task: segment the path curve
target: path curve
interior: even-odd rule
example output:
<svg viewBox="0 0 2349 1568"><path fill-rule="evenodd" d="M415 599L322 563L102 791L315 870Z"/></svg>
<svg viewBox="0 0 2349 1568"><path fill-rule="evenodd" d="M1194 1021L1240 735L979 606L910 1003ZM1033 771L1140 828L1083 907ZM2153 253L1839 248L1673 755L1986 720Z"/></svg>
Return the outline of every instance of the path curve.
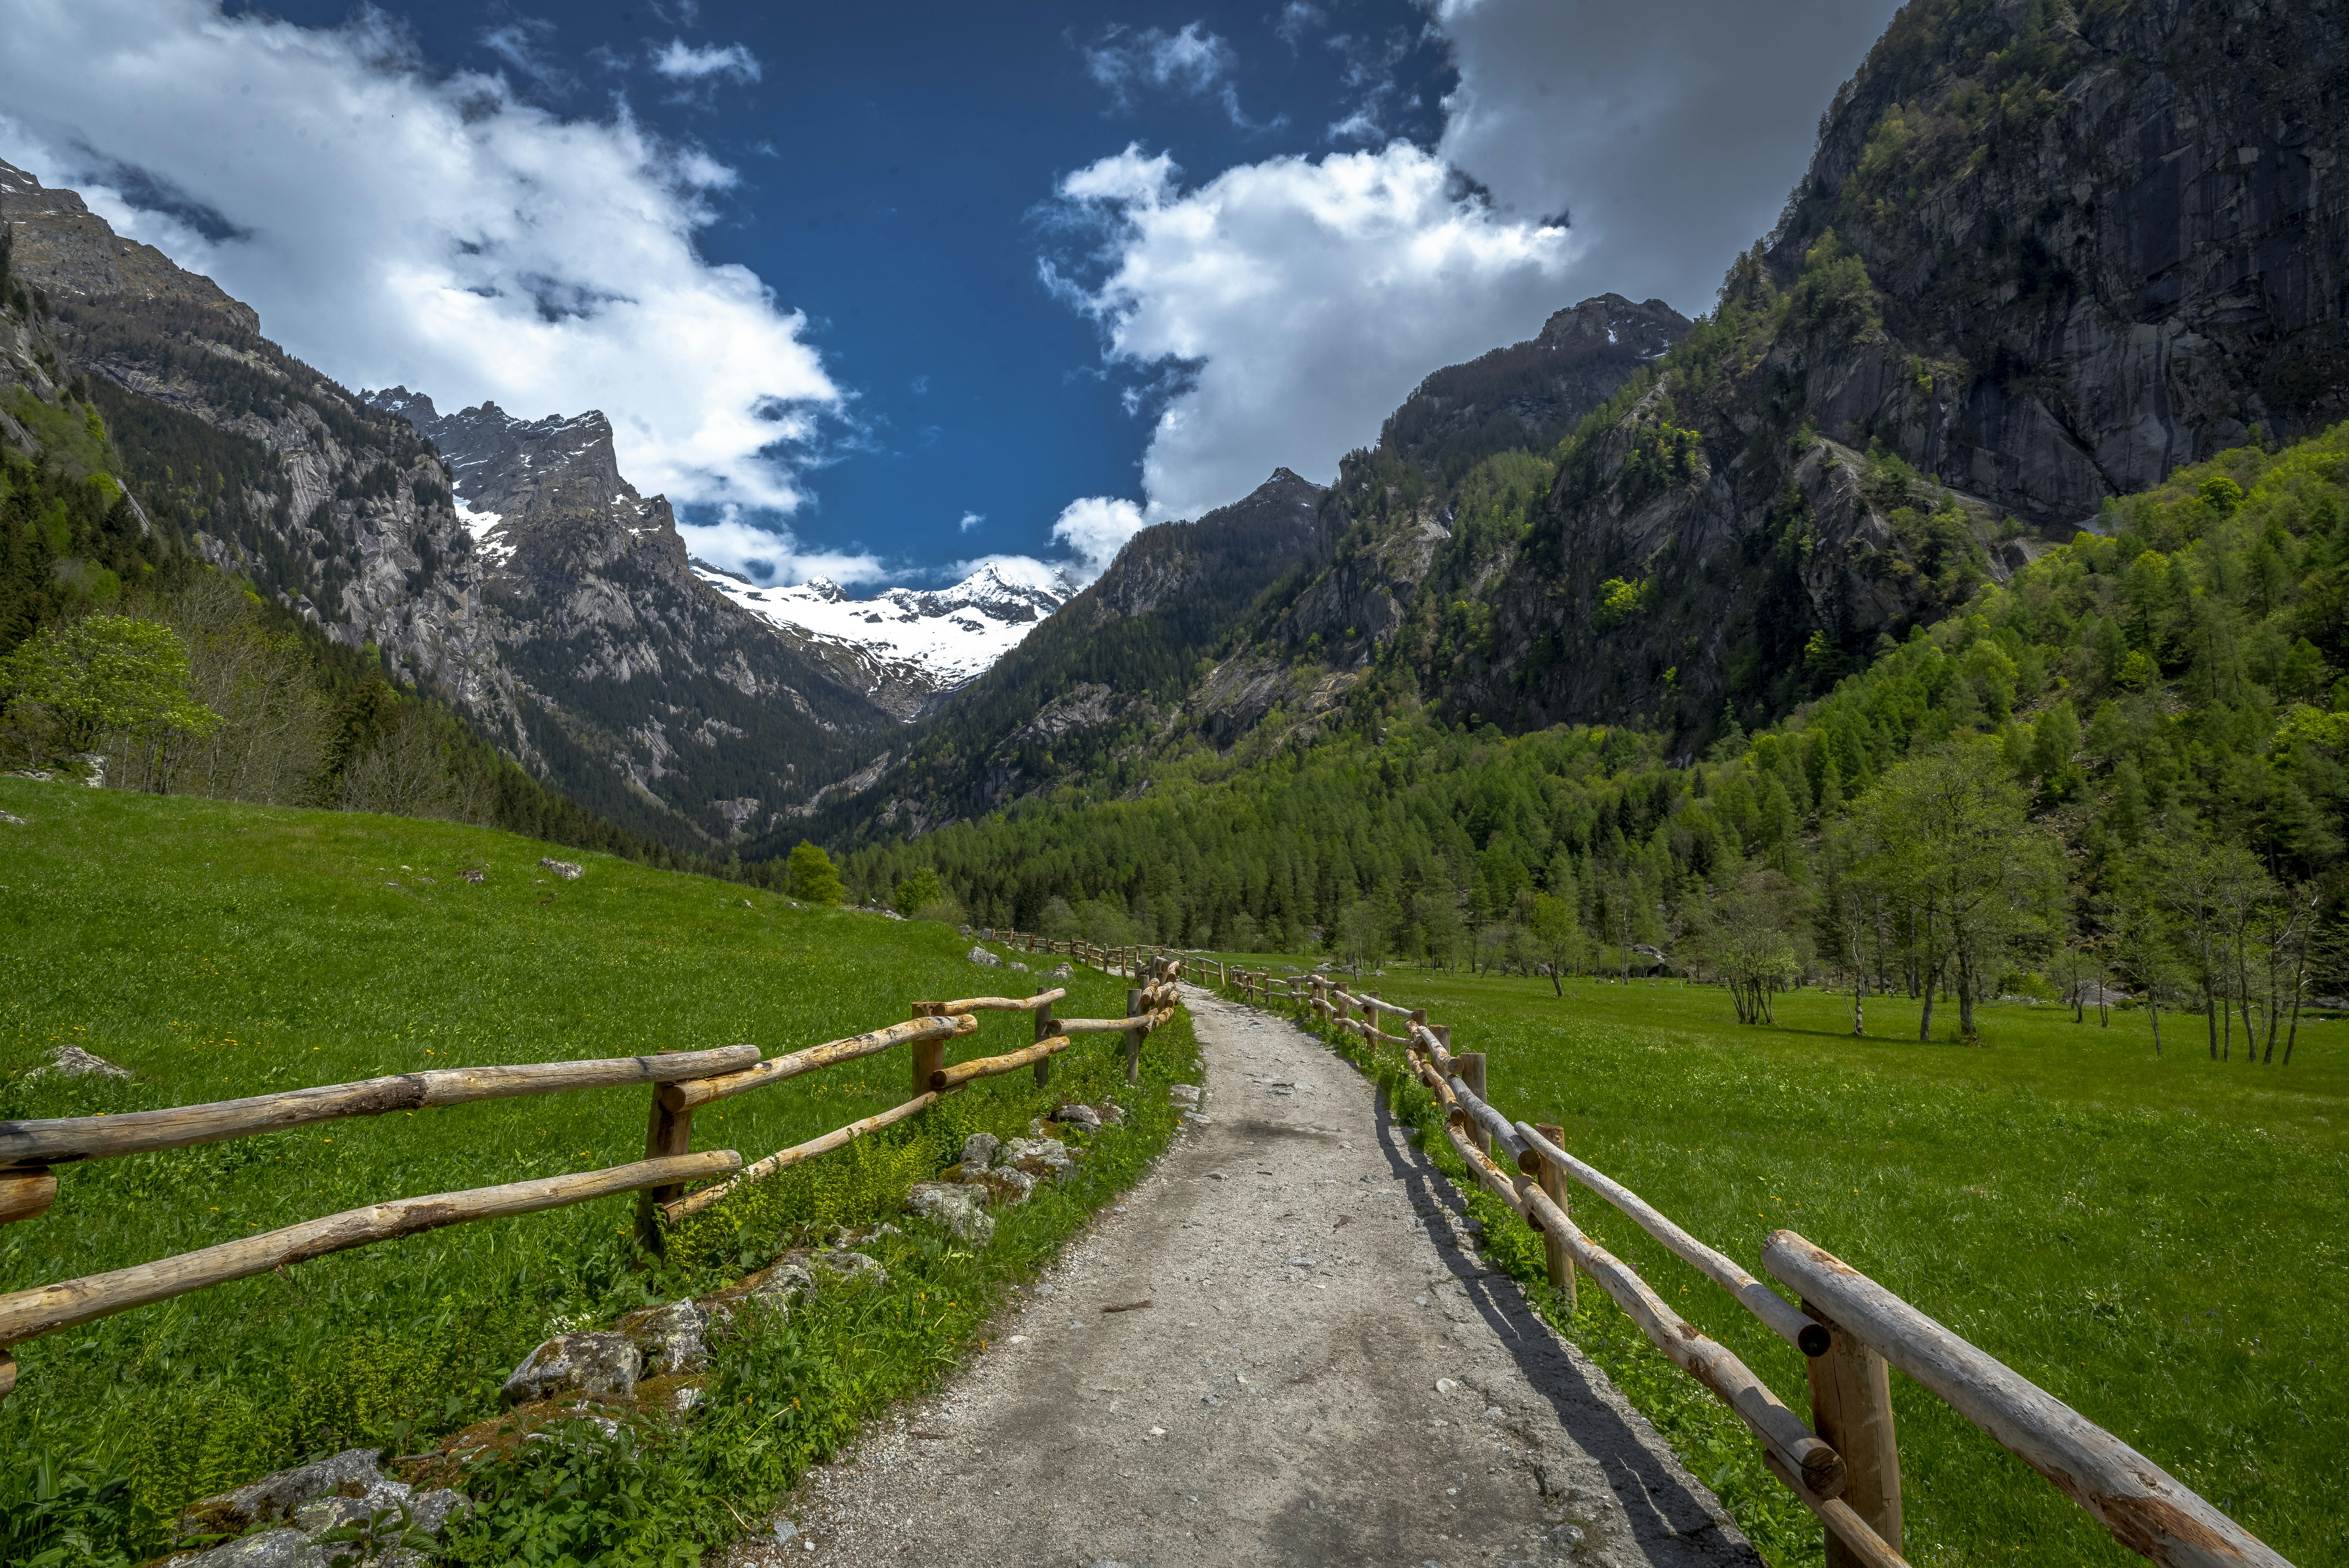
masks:
<svg viewBox="0 0 2349 1568"><path fill-rule="evenodd" d="M948 1386L812 1473L783 1511L803 1531L786 1551L756 1537L735 1547L729 1561L1056 1567L1189 1568L1195 1564L1602 1564L1609 1568L1759 1568L1760 1560L1711 1496L1595 1367L1536 1316L1516 1283L1483 1266L1464 1233L1459 1197L1390 1119L1373 1086L1320 1042L1281 1018L1185 988L1206 1070L1207 1122L1182 1134L1121 1205L1102 1212L995 1325L988 1348ZM1102 1306L1144 1300L1151 1307L1105 1315Z"/></svg>

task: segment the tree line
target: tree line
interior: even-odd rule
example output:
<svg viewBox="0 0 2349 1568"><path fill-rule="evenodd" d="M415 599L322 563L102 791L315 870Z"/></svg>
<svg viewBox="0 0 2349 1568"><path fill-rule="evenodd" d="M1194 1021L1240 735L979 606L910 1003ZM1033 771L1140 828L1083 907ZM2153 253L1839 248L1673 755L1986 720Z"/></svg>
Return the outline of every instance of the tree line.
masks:
<svg viewBox="0 0 2349 1568"><path fill-rule="evenodd" d="M1779 724L1749 735L1731 717L1704 758L1672 767L1656 728L1562 727L1519 736L1433 720L1408 692L1314 738L1266 725L1224 753L1186 733L996 816L850 855L843 874L856 895L877 900L925 868L973 922L1124 941L1547 974L1671 969L1723 982L1755 1022L1788 985L1831 976L1852 989L1856 1029L1871 994L1920 998L1922 1031L1973 1039L1982 1002L2016 993L2070 1000L2082 1018L2124 997L2153 1013L2190 1010L2213 1057L2288 1062L2306 999L2341 982L2349 757L2349 426L2279 451L2250 447L2182 470L2158 490L2110 503L2096 526L1893 645Z"/></svg>

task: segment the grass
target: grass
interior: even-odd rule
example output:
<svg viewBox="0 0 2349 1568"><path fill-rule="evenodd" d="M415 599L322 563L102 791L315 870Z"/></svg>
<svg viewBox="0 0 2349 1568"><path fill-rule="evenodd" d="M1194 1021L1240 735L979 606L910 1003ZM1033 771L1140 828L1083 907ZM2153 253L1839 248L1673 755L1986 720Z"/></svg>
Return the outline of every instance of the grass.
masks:
<svg viewBox="0 0 2349 1568"><path fill-rule="evenodd" d="M1776 1026L1739 1026L1725 992L1673 982L1579 980L1561 1002L1545 980L1454 977L1393 969L1379 983L1382 995L1453 1026L1454 1049L1486 1052L1492 1099L1513 1118L1564 1124L1568 1146L1759 1275L1762 1239L1781 1225L1801 1232L2143 1451L2294 1562L2349 1562L2349 1522L2329 1503L2338 1454L2349 1449L2349 1411L2334 1375L2349 1292L2343 1267L2349 1217L2349 1020L2304 1024L2292 1068L2210 1061L2199 1016L2165 1016L2160 1058L2141 1014L2075 1025L2068 1008L2004 1004L1982 1010L1982 1049L1917 1041L1918 1004L1869 997L1868 1037L1851 1037L1849 996L1806 991L1778 999ZM2115 1564L2138 1561L2033 1472L1919 1387L1895 1377L1909 1560L1930 1568L1964 1563ZM1817 1528L1766 1476L1735 1421L1647 1346L1624 1315L1585 1281L1576 1318L1547 1305L1669 1435L1777 1564L1818 1563ZM1586 1192L1577 1220L1801 1410L1807 1405L1799 1357L1694 1272ZM1497 1253L1528 1279L1543 1277L1539 1239L1494 1199L1478 1197Z"/></svg>
<svg viewBox="0 0 2349 1568"><path fill-rule="evenodd" d="M0 1119L128 1111L439 1067L628 1055L754 1042L771 1053L905 1018L912 1001L1005 990L1003 973L973 967L950 927L792 906L771 895L452 824L158 798L0 778L0 806L29 825L0 825ZM497 1384L545 1333L731 1280L814 1224L876 1220L947 1162L969 1130L1015 1134L1058 1099L1121 1095L1137 1113L1132 1131L1102 1134L1077 1179L1001 1217L997 1243L977 1255L922 1226L880 1245L892 1284L810 1310L717 1368L718 1408L689 1439L605 1455L600 1523L533 1497L528 1477L483 1480L518 1501L496 1521L533 1542L533 1561L682 1561L727 1534L875 1408L941 1375L969 1346L1002 1293L1139 1171L1173 1130L1162 1086L1195 1060L1186 1019L1151 1037L1140 1090L1123 1090L1115 1037L1079 1039L1040 1092L1025 1072L983 1081L922 1116L727 1202L678 1232L661 1274L635 1266L629 1198L420 1234L144 1308L20 1346L21 1384L0 1408L0 1505L22 1506L56 1474L119 1480L93 1542L60 1562L132 1560L156 1546L158 1523L191 1500L312 1455L366 1443L405 1454L495 1409ZM149 1261L377 1201L620 1164L642 1156L647 1091L601 1089L341 1122L220 1145L66 1167L50 1212L0 1231L0 1291ZM898 1102L907 1095L902 1050L704 1108L694 1146L739 1149L748 1161ZM133 1069L131 1081L25 1076L67 1042ZM1080 969L1061 1015L1123 1016L1123 983ZM1027 1018L998 1014L949 1053L957 1060L1026 1045ZM537 867L546 853L585 863L575 882Z"/></svg>

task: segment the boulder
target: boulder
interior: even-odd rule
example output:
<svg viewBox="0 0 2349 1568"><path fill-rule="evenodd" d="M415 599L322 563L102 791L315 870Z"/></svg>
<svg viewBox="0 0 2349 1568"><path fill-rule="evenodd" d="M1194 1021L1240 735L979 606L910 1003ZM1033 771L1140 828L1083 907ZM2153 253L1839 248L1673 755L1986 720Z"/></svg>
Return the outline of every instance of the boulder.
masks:
<svg viewBox="0 0 2349 1568"><path fill-rule="evenodd" d="M1002 963L1001 959L983 947L975 944L967 955L969 962L985 967L999 967Z"/></svg>
<svg viewBox="0 0 2349 1568"><path fill-rule="evenodd" d="M914 1185L907 1195L907 1212L938 1222L957 1237L976 1246L986 1246L992 1239L996 1223L985 1206L983 1188L943 1182L926 1182Z"/></svg>
<svg viewBox="0 0 2349 1568"><path fill-rule="evenodd" d="M393 1485L378 1468L379 1449L354 1449L311 1463L271 1474L233 1491L200 1500L181 1513L175 1530L180 1536L242 1533L253 1526L287 1520L300 1505L319 1498L345 1494L361 1496L375 1489Z"/></svg>
<svg viewBox="0 0 2349 1568"><path fill-rule="evenodd" d="M1127 1114L1123 1107L1112 1101L1105 1101L1097 1109L1103 1124L1114 1127L1123 1127L1127 1119Z"/></svg>
<svg viewBox="0 0 2349 1568"><path fill-rule="evenodd" d="M626 1334L605 1331L558 1335L540 1344L503 1384L501 1396L508 1405L530 1403L564 1394L605 1394L625 1398L632 1395L643 1367L643 1353Z"/></svg>
<svg viewBox="0 0 2349 1568"><path fill-rule="evenodd" d="M69 1078L95 1076L126 1080L135 1076L130 1069L99 1057L78 1046L67 1044L56 1047L52 1052L51 1064L48 1068L36 1070L34 1076L48 1073Z"/></svg>
<svg viewBox="0 0 2349 1568"><path fill-rule="evenodd" d="M549 857L543 857L539 863L540 867L551 871L563 880L578 880L585 874L582 866L577 863L559 861Z"/></svg>
<svg viewBox="0 0 2349 1568"><path fill-rule="evenodd" d="M1000 1140L990 1133L978 1132L968 1137L962 1145L960 1163L966 1178L984 1171L993 1165L1002 1146Z"/></svg>
<svg viewBox="0 0 2349 1568"><path fill-rule="evenodd" d="M1021 974L1030 973L1030 967L1023 963L1016 961L1009 961L1008 965L1009 970Z"/></svg>
<svg viewBox="0 0 2349 1568"><path fill-rule="evenodd" d="M1066 1145L1056 1138L1014 1139L1007 1148L1007 1162L1040 1179L1047 1177L1063 1178L1073 1170L1074 1160Z"/></svg>
<svg viewBox="0 0 2349 1568"><path fill-rule="evenodd" d="M1066 962L1049 973L1047 977L1056 981L1068 981L1074 977L1072 967Z"/></svg>
<svg viewBox="0 0 2349 1568"><path fill-rule="evenodd" d="M698 1367L704 1353L709 1317L704 1310L688 1299L628 1313L613 1325L613 1331L628 1336L643 1354L647 1374L688 1372Z"/></svg>
<svg viewBox="0 0 2349 1568"><path fill-rule="evenodd" d="M169 1568L329 1568L329 1553L301 1530L285 1527L235 1540L198 1554L183 1554L168 1559Z"/></svg>
<svg viewBox="0 0 2349 1568"><path fill-rule="evenodd" d="M1102 1113L1089 1105L1071 1104L1060 1107L1052 1114L1050 1120L1080 1127L1090 1133L1099 1130L1103 1120Z"/></svg>
<svg viewBox="0 0 2349 1568"><path fill-rule="evenodd" d="M1032 1174L1015 1166L1005 1166L973 1176L967 1176L961 1185L981 1191L993 1207L1011 1207L1025 1202L1033 1193L1036 1179Z"/></svg>

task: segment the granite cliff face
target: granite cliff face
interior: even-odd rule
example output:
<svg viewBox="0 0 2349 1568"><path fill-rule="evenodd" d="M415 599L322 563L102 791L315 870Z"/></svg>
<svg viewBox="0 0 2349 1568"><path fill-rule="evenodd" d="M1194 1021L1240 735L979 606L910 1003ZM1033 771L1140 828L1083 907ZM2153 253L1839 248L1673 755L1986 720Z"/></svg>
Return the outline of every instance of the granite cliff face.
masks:
<svg viewBox="0 0 2349 1568"><path fill-rule="evenodd" d="M430 441L447 461L455 506L500 660L537 719L531 732L540 751L572 759L563 770L585 803L624 812L627 797L659 803L719 841L763 827L786 807L854 766L864 741L887 717L808 646L811 640L749 615L707 584L693 569L667 500L643 497L619 472L609 422L598 412L524 422L490 403L441 416L428 397L400 387L362 395L369 409L399 418Z"/></svg>
<svg viewBox="0 0 2349 1568"><path fill-rule="evenodd" d="M76 198L0 164L0 203L20 281L41 289L50 312L48 362L10 360L0 380L33 376L87 387L122 444L154 457L152 480L176 486L202 556L242 573L349 646L375 648L391 677L439 690L506 752L554 787L613 820L685 847L705 848L764 828L789 806L854 768L892 718L788 633L745 614L694 576L665 500L641 497L620 475L602 416L523 422L488 406L441 418L426 399L400 391L369 401L333 384L260 335L254 312L151 250L122 241Z"/></svg>
<svg viewBox="0 0 2349 1568"><path fill-rule="evenodd" d="M1824 119L1816 158L1775 233L1731 268L1717 309L1661 357L1644 354L1597 420L1560 443L1517 442L1540 465L1540 495L1515 500L1534 471L1485 469L1479 524L1454 479L1507 437L1504 421L1452 416L1460 444L1439 453L1398 438L1440 428L1436 414L1399 410L1379 451L1350 459L1337 491L1357 521L1324 573L1248 631L1245 657L1202 693L1211 731L1228 737L1266 711L1267 670L1325 707L1364 681L1508 727L1655 717L1698 748L1728 710L1748 722L1785 710L1878 648L2095 520L2104 501L2244 440L2292 438L2349 416L2349 33L2340 4L1910 0ZM1429 393L1474 366L1433 376L1414 402L1441 407Z"/></svg>

